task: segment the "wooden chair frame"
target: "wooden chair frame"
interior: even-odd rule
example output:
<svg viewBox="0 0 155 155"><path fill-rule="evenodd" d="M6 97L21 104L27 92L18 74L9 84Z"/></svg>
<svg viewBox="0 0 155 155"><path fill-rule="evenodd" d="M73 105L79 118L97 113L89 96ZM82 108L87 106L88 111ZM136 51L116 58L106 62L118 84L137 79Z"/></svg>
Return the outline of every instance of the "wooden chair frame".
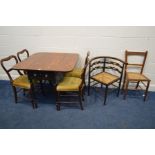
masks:
<svg viewBox="0 0 155 155"><path fill-rule="evenodd" d="M127 65L125 67L125 71L124 80L123 84L122 89L124 92L124 98L125 100L127 95L129 83L137 83L135 89L138 89L140 82L146 87L145 91L144 100L145 102L148 94L148 91L151 80L146 77L145 78L147 79L143 80L136 80L136 81L132 79L127 79L127 77L126 77L128 70L127 72L128 67L137 67L141 68L140 70L140 74L143 75L144 65L145 67L146 60L148 53L148 51L142 52L138 52L130 51L126 50L125 53L125 61ZM133 63L129 63L128 60L128 58L131 56L136 56L143 57L143 59L142 63L136 63L138 64ZM147 82L147 84L143 83L146 82Z"/></svg>
<svg viewBox="0 0 155 155"><path fill-rule="evenodd" d="M21 55L24 53L28 54L27 55L27 59L29 57L29 53L27 49L23 49L22 51L17 52L17 56L19 61L21 62L22 60Z"/></svg>
<svg viewBox="0 0 155 155"><path fill-rule="evenodd" d="M82 82L80 86L79 87L78 91L73 91L75 92L71 91L66 91L68 92L64 91L65 92L61 91L57 91L56 103L56 107L59 112L60 110L60 108L61 104L66 103L74 103L76 102L71 102L67 101L68 102L64 101L61 101L61 97L65 97L63 96L70 97L77 97L79 98L79 102L76 103L79 103L80 105L81 110L82 110L84 109L82 103L83 100L84 102L84 95L85 81L85 75L86 69L88 64L85 64L84 69L82 75ZM74 93L72 94L63 94L65 93Z"/></svg>
<svg viewBox="0 0 155 155"><path fill-rule="evenodd" d="M6 68L4 63L7 61L14 60L16 65L18 62L18 58L17 60L16 56L12 55L10 56L9 56L5 58L1 59L1 61L0 62L2 67L8 76L10 80L10 83L12 87L14 93L15 103L19 102L18 101L17 94L18 92L16 86L13 85L13 79L10 72L14 70L11 68L6 69L8 68ZM33 108L37 108L37 105L34 101L33 94L32 90L34 89L30 88L29 91L30 92L31 100ZM18 69L17 71L20 76L23 75ZM25 94L25 89L22 88L24 92Z"/></svg>
<svg viewBox="0 0 155 155"><path fill-rule="evenodd" d="M88 95L90 95L90 87L93 86L97 85L97 84L101 83L101 88L103 84L104 86L105 84L105 92L104 105L106 104L108 89L109 85L113 85L113 86L118 87L117 97L118 96L119 96L121 85L122 78L124 70L125 62L122 60L114 57L104 56L98 56L100 57L95 57L90 60L89 63L89 69L88 86ZM108 70L113 70L117 72L118 74L119 72L119 78L117 80L113 81L112 82L108 84L104 83L102 83L99 81L93 79L92 77L97 74L99 74L97 73L94 74L93 72L100 69L102 71L98 72L100 73L105 72ZM114 85L115 81L116 82L118 82L118 86Z"/></svg>

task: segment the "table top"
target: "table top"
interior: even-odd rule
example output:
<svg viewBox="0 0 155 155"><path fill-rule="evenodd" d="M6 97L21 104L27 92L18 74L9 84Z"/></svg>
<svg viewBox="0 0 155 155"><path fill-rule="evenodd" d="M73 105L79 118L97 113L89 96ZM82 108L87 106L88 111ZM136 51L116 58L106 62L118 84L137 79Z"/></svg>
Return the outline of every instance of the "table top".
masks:
<svg viewBox="0 0 155 155"><path fill-rule="evenodd" d="M19 63L14 66L13 65L13 69L18 70L23 70L30 71L28 70L43 71L51 71L64 72L68 72L74 69L75 66L77 62L78 58L78 54L76 53L55 53L39 52L41 53L36 53L32 55L28 58Z"/></svg>

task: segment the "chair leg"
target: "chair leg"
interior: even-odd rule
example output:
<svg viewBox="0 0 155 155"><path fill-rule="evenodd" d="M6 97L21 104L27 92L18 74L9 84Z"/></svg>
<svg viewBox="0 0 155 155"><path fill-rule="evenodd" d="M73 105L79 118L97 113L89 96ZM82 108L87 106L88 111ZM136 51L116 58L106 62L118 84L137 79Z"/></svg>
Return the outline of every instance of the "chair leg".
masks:
<svg viewBox="0 0 155 155"><path fill-rule="evenodd" d="M57 92L56 99L56 107L57 111L60 111L60 94L61 93Z"/></svg>
<svg viewBox="0 0 155 155"><path fill-rule="evenodd" d="M17 92L16 87L13 86L13 88L12 86L14 94L15 102L16 104L17 102Z"/></svg>
<svg viewBox="0 0 155 155"><path fill-rule="evenodd" d="M26 95L25 91L27 90L23 89L23 95L25 96Z"/></svg>
<svg viewBox="0 0 155 155"><path fill-rule="evenodd" d="M79 101L81 110L83 110L82 100L81 97L82 99L81 93L80 91L78 95L79 97Z"/></svg>
<svg viewBox="0 0 155 155"><path fill-rule="evenodd" d="M148 80L147 85L145 93L144 100L145 102L148 94L148 91L150 83L150 81L149 82Z"/></svg>
<svg viewBox="0 0 155 155"><path fill-rule="evenodd" d="M104 105L106 105L107 96L108 90L108 85L106 85L105 92L104 101Z"/></svg>
<svg viewBox="0 0 155 155"><path fill-rule="evenodd" d="M119 95L121 87L121 82L120 80L119 85L117 95L118 98L119 96Z"/></svg>
<svg viewBox="0 0 155 155"><path fill-rule="evenodd" d="M124 98L125 101L127 95L129 82L128 79L125 83Z"/></svg>
<svg viewBox="0 0 155 155"><path fill-rule="evenodd" d="M88 97L90 94L90 79L88 82Z"/></svg>
<svg viewBox="0 0 155 155"><path fill-rule="evenodd" d="M122 88L122 92L121 90L122 93L120 94L123 94L125 88L123 87L125 87L126 75L124 77Z"/></svg>
<svg viewBox="0 0 155 155"><path fill-rule="evenodd" d="M139 86L140 81L138 81L135 88L137 89Z"/></svg>

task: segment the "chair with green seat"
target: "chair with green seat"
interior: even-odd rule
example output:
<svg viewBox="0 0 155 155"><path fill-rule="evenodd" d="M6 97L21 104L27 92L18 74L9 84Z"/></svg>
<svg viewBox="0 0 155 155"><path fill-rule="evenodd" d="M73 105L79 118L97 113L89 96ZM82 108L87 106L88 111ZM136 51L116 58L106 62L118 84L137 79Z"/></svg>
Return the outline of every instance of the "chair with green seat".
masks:
<svg viewBox="0 0 155 155"><path fill-rule="evenodd" d="M71 71L66 73L65 76L66 77L76 77L81 78L82 77L83 69L84 68L75 68ZM84 66L88 63L90 54L90 52L88 51L86 56Z"/></svg>
<svg viewBox="0 0 155 155"><path fill-rule="evenodd" d="M11 62L9 63L14 62L12 63L17 64L18 62L17 58L15 57L17 56L12 55L11 56L1 59L1 65L4 70L8 76L10 80L10 83L12 87L14 94L15 99L15 103L17 103L18 99L17 101L17 93L20 91L17 91L17 88L21 88L18 90L25 90L23 91L28 90L30 93L31 99L33 108L37 108L37 104L34 102L33 95L33 88L32 83L31 85L28 79L27 75L23 74L19 71L17 71L18 75L18 77L13 79L12 75L11 74L12 71L14 71L12 68L8 67L7 66L8 63Z"/></svg>
<svg viewBox="0 0 155 155"><path fill-rule="evenodd" d="M84 100L84 95L83 93L85 85L85 70L86 72L87 63L83 69L82 73L81 78L75 77L64 77L62 81L58 84L56 88L57 94L56 107L59 112L61 104L66 103L79 103L80 105L81 110L83 110L82 100L83 102ZM70 101L70 99L76 98L74 97L78 97L78 101L77 102L73 101ZM63 97L67 97L67 101L63 99Z"/></svg>

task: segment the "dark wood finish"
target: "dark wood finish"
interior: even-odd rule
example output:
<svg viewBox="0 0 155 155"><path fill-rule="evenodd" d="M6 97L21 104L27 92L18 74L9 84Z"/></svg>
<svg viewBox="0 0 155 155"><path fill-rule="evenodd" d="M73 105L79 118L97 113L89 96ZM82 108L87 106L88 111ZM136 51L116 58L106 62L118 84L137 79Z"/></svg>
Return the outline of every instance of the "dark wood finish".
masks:
<svg viewBox="0 0 155 155"><path fill-rule="evenodd" d="M14 60L14 63L17 64L18 62L17 58L15 57L17 56L12 55L7 57L0 60L1 64L1 65L4 70L8 76L10 80L10 83L12 87L14 94L15 99L15 103L19 102L18 101L17 98L18 100L17 95L17 91L18 93L16 86L13 85L13 79L11 75L11 71L13 71L13 68L8 68L5 66L5 62L11 61ZM33 97L32 93L33 95L33 91L30 87L29 93L30 91L31 99L31 100L33 108L37 108L37 105L34 101ZM19 76L23 75L18 69L17 71L19 75ZM25 89L23 89L23 90L25 94Z"/></svg>
<svg viewBox="0 0 155 155"><path fill-rule="evenodd" d="M87 64L85 64L82 75L82 82L80 86L79 87L78 91L73 91L75 92L70 91L66 92L65 90L65 92L61 91L57 91L56 103L56 107L59 112L60 110L60 108L61 104L66 103L74 103L76 102L68 101L64 101L60 99L65 96L73 98L74 97L78 97L78 99L77 103L81 104L80 105L81 110L84 110L83 106L82 101L84 101L84 96L85 80L85 75L86 69L88 65L88 61ZM63 94L66 93L68 94ZM71 94L72 93L74 94Z"/></svg>
<svg viewBox="0 0 155 155"><path fill-rule="evenodd" d="M124 98L125 100L127 95L129 84L129 83L134 82L132 83L137 83L135 89L138 89L140 82L145 86L143 87L146 87L144 96L144 100L145 102L148 94L148 91L151 80L144 75L143 72L146 61L147 55L148 55L148 51L142 52L127 51L126 49L125 54L125 61L127 65L126 65L125 69L125 73L123 85L122 89L124 90ZM140 69L139 75L141 75L145 78L143 79L136 79L136 82L134 77L130 77L130 78L127 76L129 72L127 71L128 67L139 67ZM143 59L142 63L129 63L128 58L129 60L129 56L130 58L132 55L133 57L136 56L143 57ZM143 83L145 82L148 84Z"/></svg>
<svg viewBox="0 0 155 155"><path fill-rule="evenodd" d="M100 57L95 57L90 60L89 63L89 69L88 86L88 95L90 95L90 88L91 86L95 86L96 84L101 83L101 89L104 84L105 86L105 91L104 106L106 103L107 98L108 90L109 85L114 85L115 87L114 83L118 82L118 89L117 96L119 96L119 92L120 92L122 78L124 70L125 62L122 60L114 57L104 56L98 56ZM99 74L102 73L107 73L113 75L108 71L113 71L117 72L118 76L117 74L118 78L114 80L113 80L109 83L105 83L100 81L93 78L94 76ZM106 78L105 79L106 81Z"/></svg>
<svg viewBox="0 0 155 155"><path fill-rule="evenodd" d="M18 59L20 62L23 61L22 58L22 56L20 56L26 53L27 59L29 57L29 53L27 49L23 49L22 51L17 52L17 55Z"/></svg>
<svg viewBox="0 0 155 155"><path fill-rule="evenodd" d="M49 53L44 52L40 53L37 53L32 55L27 59L21 62L14 66L13 65L13 69L18 70L24 70L29 71L33 70L40 71L47 71L64 72L68 72L72 70L73 70L74 66L75 66L78 59L78 54L66 53Z"/></svg>

